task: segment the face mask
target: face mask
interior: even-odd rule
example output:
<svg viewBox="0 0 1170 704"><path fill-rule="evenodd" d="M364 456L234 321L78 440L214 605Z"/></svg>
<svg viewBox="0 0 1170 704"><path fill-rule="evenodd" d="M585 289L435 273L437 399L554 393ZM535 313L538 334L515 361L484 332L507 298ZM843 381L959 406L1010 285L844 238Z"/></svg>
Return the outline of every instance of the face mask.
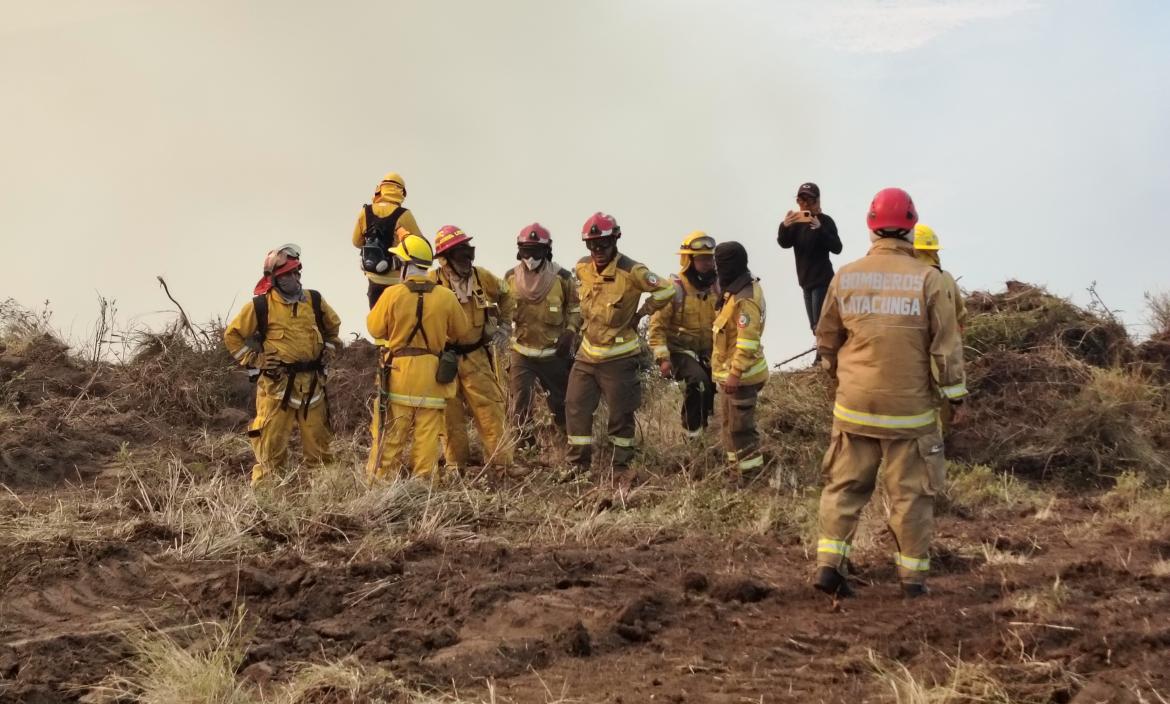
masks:
<svg viewBox="0 0 1170 704"><path fill-rule="evenodd" d="M534 258L528 257L521 260L530 271L535 271L540 268L544 260L541 258Z"/></svg>
<svg viewBox="0 0 1170 704"><path fill-rule="evenodd" d="M294 297L299 295L302 289L301 283L299 277L292 275L283 275L276 278L275 284L277 289L286 296L290 297Z"/></svg>

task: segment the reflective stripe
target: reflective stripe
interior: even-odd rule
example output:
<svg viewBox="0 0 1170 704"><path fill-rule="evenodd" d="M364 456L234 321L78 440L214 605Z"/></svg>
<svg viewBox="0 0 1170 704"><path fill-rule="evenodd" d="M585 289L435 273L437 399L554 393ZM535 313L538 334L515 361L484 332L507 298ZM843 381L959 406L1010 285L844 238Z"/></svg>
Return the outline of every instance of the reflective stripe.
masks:
<svg viewBox="0 0 1170 704"><path fill-rule="evenodd" d="M742 339L737 339L736 346L737 349L749 350L754 351L760 348L760 340Z"/></svg>
<svg viewBox="0 0 1170 704"><path fill-rule="evenodd" d="M389 340L378 338L374 338L374 344L378 346L389 347L390 345Z"/></svg>
<svg viewBox="0 0 1170 704"><path fill-rule="evenodd" d="M756 456L739 462L737 467L741 470L753 469L762 466L764 463L764 459L762 455L757 454Z"/></svg>
<svg viewBox="0 0 1170 704"><path fill-rule="evenodd" d="M767 371L768 367L766 359L761 358L750 368L747 371L740 374L741 377L750 377ZM717 381L725 381L730 374L730 370L717 372L712 377Z"/></svg>
<svg viewBox="0 0 1170 704"><path fill-rule="evenodd" d="M524 356L534 358L545 358L555 356L556 352L556 347L546 348L542 349L530 347L522 344L513 339L511 348Z"/></svg>
<svg viewBox="0 0 1170 704"><path fill-rule="evenodd" d="M665 345L657 345L653 347L653 352L656 357L663 357L668 356L670 352L669 348Z"/></svg>
<svg viewBox="0 0 1170 704"><path fill-rule="evenodd" d="M301 408L304 401L294 396L289 398L288 405L293 408ZM310 400L309 405L312 406L319 402L324 396L324 392L319 392Z"/></svg>
<svg viewBox="0 0 1170 704"><path fill-rule="evenodd" d="M578 306L574 306L576 307L571 307L567 310L570 314L575 313L580 313L582 309Z"/></svg>
<svg viewBox="0 0 1170 704"><path fill-rule="evenodd" d="M737 458L736 453L731 451L726 451L725 456L726 460L730 462L734 462Z"/></svg>
<svg viewBox="0 0 1170 704"><path fill-rule="evenodd" d="M634 438L623 438L615 436L610 436L610 441L614 446L621 447L633 447L635 443Z"/></svg>
<svg viewBox="0 0 1170 704"><path fill-rule="evenodd" d="M897 566L913 571L924 572L929 571L930 566L930 562L929 558L915 558L899 553L895 553L894 559Z"/></svg>
<svg viewBox="0 0 1170 704"><path fill-rule="evenodd" d="M837 555L848 557L851 551L851 547L848 542L834 539L821 538L818 542L817 552Z"/></svg>
<svg viewBox="0 0 1170 704"><path fill-rule="evenodd" d="M251 350L247 345L243 345L237 352L233 354L233 358L238 361L243 359Z"/></svg>
<svg viewBox="0 0 1170 704"><path fill-rule="evenodd" d="M391 392L389 395L389 401L395 404L421 408L444 409L446 406L446 399L433 397L421 396L415 396Z"/></svg>
<svg viewBox="0 0 1170 704"><path fill-rule="evenodd" d="M685 349L687 350L675 351L684 355L692 358L697 361L700 361L698 356L693 350Z"/></svg>
<svg viewBox="0 0 1170 704"><path fill-rule="evenodd" d="M652 294L652 299L659 301L668 299L673 297L675 293L675 288L673 284L669 284L665 287L657 290Z"/></svg>
<svg viewBox="0 0 1170 704"><path fill-rule="evenodd" d="M568 435L568 444L576 446L590 445L592 442L592 436L580 436Z"/></svg>
<svg viewBox="0 0 1170 704"><path fill-rule="evenodd" d="M331 350L336 350L336 345L332 342L326 342L324 346L328 349Z"/></svg>
<svg viewBox="0 0 1170 704"><path fill-rule="evenodd" d="M847 422L875 427L890 428L917 428L936 424L936 413L933 409L921 414L909 416L895 416L863 413L846 408L836 403L834 410L834 417Z"/></svg>
<svg viewBox="0 0 1170 704"><path fill-rule="evenodd" d="M968 391L964 383L954 385L941 388L942 393L949 399L956 399L967 395Z"/></svg>
<svg viewBox="0 0 1170 704"><path fill-rule="evenodd" d="M686 434L689 439L695 439L701 436L703 431L701 430L690 430L686 431Z"/></svg>
<svg viewBox="0 0 1170 704"><path fill-rule="evenodd" d="M611 346L598 346L594 345L587 340L582 340L581 349L586 354L595 357L603 358L616 356L628 353L637 350L639 346L639 339L634 339L623 343Z"/></svg>

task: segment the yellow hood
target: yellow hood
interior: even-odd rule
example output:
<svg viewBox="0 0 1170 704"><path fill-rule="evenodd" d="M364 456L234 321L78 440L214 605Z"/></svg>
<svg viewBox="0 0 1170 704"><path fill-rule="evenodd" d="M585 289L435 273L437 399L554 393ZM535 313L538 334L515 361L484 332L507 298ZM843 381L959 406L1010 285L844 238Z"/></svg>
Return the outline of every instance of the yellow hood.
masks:
<svg viewBox="0 0 1170 704"><path fill-rule="evenodd" d="M402 203L406 195L405 181L400 175L395 172L390 172L385 175L377 188L375 196L375 201L389 202L398 205Z"/></svg>

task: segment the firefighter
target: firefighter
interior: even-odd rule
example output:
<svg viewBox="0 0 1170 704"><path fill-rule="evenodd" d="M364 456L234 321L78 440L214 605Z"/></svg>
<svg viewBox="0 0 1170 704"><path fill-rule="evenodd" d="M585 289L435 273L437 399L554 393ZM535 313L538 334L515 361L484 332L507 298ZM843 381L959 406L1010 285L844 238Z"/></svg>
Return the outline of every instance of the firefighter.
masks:
<svg viewBox="0 0 1170 704"><path fill-rule="evenodd" d="M822 465L827 478L820 500L816 587L833 596L848 596L853 592L846 580L848 560L859 517L874 490L880 465L890 504L889 526L896 541L895 561L905 597L925 595L935 495L942 489L945 476L943 444L937 425L936 397L941 393L956 407L966 396L962 346L955 314L955 301L940 272L915 257L912 234L918 217L909 193L890 187L877 193L866 216L872 244L866 256L841 268L831 282L816 336L823 364L837 383L832 437Z"/></svg>
<svg viewBox="0 0 1170 704"><path fill-rule="evenodd" d="M283 470L287 462L289 440L294 426L299 426L304 458L308 464L325 464L332 461L326 392L326 363L342 345L339 335L340 319L317 291L304 289L301 283L301 254L299 246L289 244L268 253L264 261L263 276L254 289L254 298L243 306L224 332L225 346L238 362L249 369L249 374L256 385L256 416L247 433L257 461L250 476L254 486Z"/></svg>
<svg viewBox="0 0 1170 704"><path fill-rule="evenodd" d="M714 408L715 389L711 374L712 329L719 292L714 260L715 240L703 231L694 231L685 237L678 251L681 267L679 274L670 276L674 291L671 304L657 311L651 318L648 331L648 340L663 378L679 380L684 384L684 399L681 412L683 425L689 439L698 438L706 427Z"/></svg>
<svg viewBox="0 0 1170 704"><path fill-rule="evenodd" d="M503 467L511 465L512 449L505 436L505 399L495 347L508 337L505 324L512 316L513 300L506 284L485 269L474 265L475 249L470 243L472 238L457 226L447 225L440 229L435 238L435 252L442 266L430 272L430 279L454 292L470 323L468 331L453 341L452 347L459 357L455 397L446 407L445 433L446 437L445 460L449 468L459 470L467 467L471 456L466 415L469 410L483 445L484 465Z"/></svg>
<svg viewBox="0 0 1170 704"><path fill-rule="evenodd" d="M401 281L401 263L389 250L395 246L408 234L423 236L412 212L402 205L407 193L404 179L396 172L388 172L382 179L375 191L372 203L364 205L356 221L352 235L352 244L361 251L361 266L368 280L368 307L373 308L385 288Z"/></svg>
<svg viewBox="0 0 1170 704"><path fill-rule="evenodd" d="M506 273L505 281L515 300L509 374L513 422L518 430L520 446L529 446L536 441L531 426L533 393L538 382L547 394L547 403L556 427L563 432L565 425L565 393L572 361L572 345L581 323L580 301L571 273L553 261L551 234L537 222L520 230L517 240L517 265Z"/></svg>
<svg viewBox="0 0 1170 704"><path fill-rule="evenodd" d="M403 282L386 288L367 318L368 332L381 341L378 397L375 403L372 427L373 440L366 472L371 480L393 476L392 468L400 465L405 448L410 445L409 465L415 477L432 476L438 461L440 436L444 425L444 409L456 391L454 383L440 381L441 354L450 341L465 336L470 325L455 294L428 279L427 271L433 260L431 245L423 238L409 234L390 252L400 260Z"/></svg>
<svg viewBox="0 0 1170 704"><path fill-rule="evenodd" d="M591 460L593 418L602 397L608 408L608 433L613 449L614 470L626 470L634 455L635 433L635 414L641 403L641 389L638 372L641 343L636 328L642 318L668 305L674 294L674 287L668 279L662 279L641 264L619 253L616 244L622 232L613 216L598 211L585 222L581 235L590 253L576 264L575 271L579 284L583 322L581 344L570 374L566 397L566 426L569 448L568 458L577 470L587 468ZM627 470L619 479L628 486L633 476ZM643 293L652 294L639 308L639 301Z"/></svg>
<svg viewBox="0 0 1170 704"><path fill-rule="evenodd" d="M761 341L766 318L766 304L761 286L748 267L748 257L745 248L739 242L724 242L715 247L714 258L721 292L717 315L713 323L714 345L712 356L713 379L719 385L720 397L721 436L726 458L733 474L741 477L759 470L764 464L754 415L758 399L769 373Z"/></svg>
<svg viewBox="0 0 1170 704"><path fill-rule="evenodd" d="M967 313L964 297L955 280L950 273L942 269L939 254L941 248L937 234L928 226L918 222L914 230L914 245L915 255L921 260L939 271L943 279L944 285L955 303L956 320L961 334L965 326ZM945 397L939 395L939 428L945 434L953 422L952 407Z"/></svg>

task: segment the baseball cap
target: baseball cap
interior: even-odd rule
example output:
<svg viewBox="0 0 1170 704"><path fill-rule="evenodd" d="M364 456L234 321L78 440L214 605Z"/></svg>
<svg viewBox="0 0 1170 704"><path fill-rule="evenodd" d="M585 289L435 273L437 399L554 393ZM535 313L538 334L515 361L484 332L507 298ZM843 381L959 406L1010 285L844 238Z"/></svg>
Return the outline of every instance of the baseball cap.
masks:
<svg viewBox="0 0 1170 704"><path fill-rule="evenodd" d="M797 196L806 195L818 200L820 196L819 188L815 183L807 182L801 185L798 190Z"/></svg>

